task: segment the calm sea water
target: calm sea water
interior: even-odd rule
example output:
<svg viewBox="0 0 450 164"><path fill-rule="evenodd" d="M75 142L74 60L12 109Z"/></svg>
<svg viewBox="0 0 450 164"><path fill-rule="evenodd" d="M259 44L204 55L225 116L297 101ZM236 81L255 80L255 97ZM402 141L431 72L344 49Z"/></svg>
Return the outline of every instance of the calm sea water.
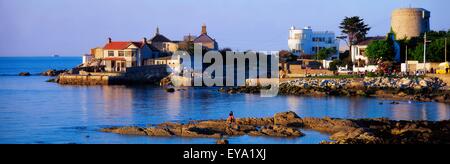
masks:
<svg viewBox="0 0 450 164"><path fill-rule="evenodd" d="M214 143L215 139L166 137L153 137L129 136L98 132L101 127L156 124L169 121L186 122L190 120L225 119L229 111L234 111L237 117L269 117L276 113L291 110L303 117L322 117L326 116L344 118L370 118L385 117L397 120L442 120L450 118L450 106L439 103L414 103L402 102L397 105L392 105L385 101L376 99L362 98L329 97L323 98L284 96L280 96L272 98L263 98L258 95L249 95L243 94L231 95L219 92L213 88L190 88L186 90L173 93L168 93L158 87L128 86L63 86L53 83L45 82L49 77L35 76L25 77L15 76L20 72L28 72L35 74L51 68L60 69L70 68L80 63L82 59L77 57L72 58L66 57L54 58L50 57L10 58L0 57L0 143L180 143L184 144L199 143ZM287 138L255 137L246 136L229 138L231 143L286 143L290 144L307 143L317 143L328 138L328 135L312 131L305 131L305 137L291 139ZM378 104L383 101L383 105Z"/></svg>

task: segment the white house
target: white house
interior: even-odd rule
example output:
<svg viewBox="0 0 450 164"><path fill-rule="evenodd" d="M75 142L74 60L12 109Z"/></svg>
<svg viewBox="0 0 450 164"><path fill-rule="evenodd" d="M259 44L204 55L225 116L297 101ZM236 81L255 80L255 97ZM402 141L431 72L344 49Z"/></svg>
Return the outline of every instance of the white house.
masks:
<svg viewBox="0 0 450 164"><path fill-rule="evenodd" d="M156 57L152 51L151 46L147 44L147 41L144 37L144 40L139 42L131 41L113 41L109 38L108 42L103 48L103 61L105 66L105 70L109 72L125 72L127 67L143 66L145 60Z"/></svg>
<svg viewBox="0 0 450 164"><path fill-rule="evenodd" d="M377 36L375 37L368 37L364 40L354 45L352 45L351 50L351 57L352 61L354 64L354 69L353 67L354 72L360 72L367 71L372 72L376 70L378 68L374 65L369 65L369 60L366 55L366 50L369 44L377 40L385 40L388 38L384 36ZM400 46L398 42L394 40L393 35L389 38L389 39L393 40L394 52L394 60L398 62L400 61Z"/></svg>
<svg viewBox="0 0 450 164"><path fill-rule="evenodd" d="M336 50L336 54L332 55L330 58L335 59L339 57L339 50L338 52L339 44L339 40L335 38L335 33L330 31L313 31L311 27L306 27L302 29L298 29L293 26L289 30L289 35L288 44L289 50L295 54L300 55L314 55L318 53L320 49L329 48L333 48Z"/></svg>
<svg viewBox="0 0 450 164"><path fill-rule="evenodd" d="M353 71L356 72L363 72L367 71L372 72L376 71L377 67L376 65L369 65L369 60L367 56L366 55L366 50L369 44L377 40L384 40L387 38L383 36L378 36L376 37L368 37L364 40L359 42L351 47L351 58L354 65L353 67Z"/></svg>

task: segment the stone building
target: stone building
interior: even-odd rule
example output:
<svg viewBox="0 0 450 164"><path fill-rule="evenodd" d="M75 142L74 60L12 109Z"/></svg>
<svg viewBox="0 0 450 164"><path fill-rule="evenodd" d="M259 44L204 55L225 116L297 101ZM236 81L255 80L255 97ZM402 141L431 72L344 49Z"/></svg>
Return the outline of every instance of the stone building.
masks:
<svg viewBox="0 0 450 164"><path fill-rule="evenodd" d="M211 38L207 33L206 25L204 24L203 23L202 28L201 35L194 39L193 41L194 45L196 43L201 43L203 47L209 49L213 50L217 50L219 49L218 44L215 39Z"/></svg>
<svg viewBox="0 0 450 164"><path fill-rule="evenodd" d="M424 9L420 8L401 8L393 11L391 18L391 27L392 31L396 34L396 39L398 40L405 39L409 39L413 37L417 37L424 33L424 32L428 32L430 29L430 12Z"/></svg>
<svg viewBox="0 0 450 164"><path fill-rule="evenodd" d="M164 52L170 52L172 53L178 50L178 45L177 43L172 41L166 37L164 35L160 34L159 27L157 27L156 30L155 34L153 38L149 40L149 44L150 44L159 50L159 51Z"/></svg>

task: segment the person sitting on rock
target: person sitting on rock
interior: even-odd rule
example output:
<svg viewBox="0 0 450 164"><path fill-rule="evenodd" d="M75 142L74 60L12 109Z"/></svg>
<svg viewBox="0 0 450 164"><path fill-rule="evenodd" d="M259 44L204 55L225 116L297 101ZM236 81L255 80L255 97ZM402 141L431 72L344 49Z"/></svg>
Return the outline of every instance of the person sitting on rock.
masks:
<svg viewBox="0 0 450 164"><path fill-rule="evenodd" d="M226 122L230 128L236 123L236 120L232 111L229 113L229 116L226 121Z"/></svg>

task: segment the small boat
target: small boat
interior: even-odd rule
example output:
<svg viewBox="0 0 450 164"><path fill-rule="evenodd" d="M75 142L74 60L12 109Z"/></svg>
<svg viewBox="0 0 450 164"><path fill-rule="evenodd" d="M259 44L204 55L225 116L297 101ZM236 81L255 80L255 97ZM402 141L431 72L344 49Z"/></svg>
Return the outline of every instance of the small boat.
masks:
<svg viewBox="0 0 450 164"><path fill-rule="evenodd" d="M54 57L60 57L60 56L56 54L54 55L52 56Z"/></svg>

